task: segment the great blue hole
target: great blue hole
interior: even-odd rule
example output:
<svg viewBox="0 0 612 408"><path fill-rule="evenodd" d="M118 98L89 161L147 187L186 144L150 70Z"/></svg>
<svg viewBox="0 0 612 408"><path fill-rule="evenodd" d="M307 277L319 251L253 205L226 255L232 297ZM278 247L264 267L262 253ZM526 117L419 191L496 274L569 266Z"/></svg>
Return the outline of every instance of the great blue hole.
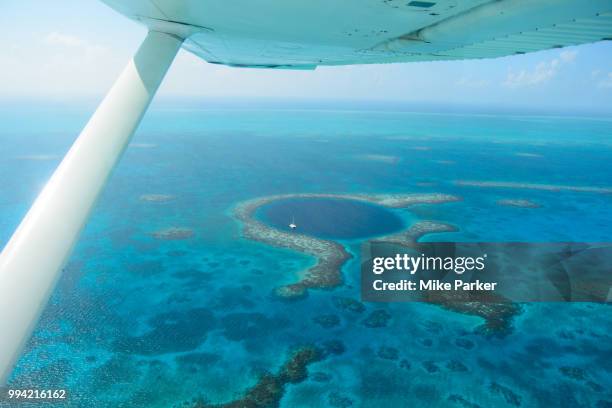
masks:
<svg viewBox="0 0 612 408"><path fill-rule="evenodd" d="M318 198L294 198L280 199L264 205L257 212L256 217L261 221L277 229L328 239L342 239L347 240L385 235L402 230L404 226L402 219L392 211L380 206L350 199ZM292 230L289 225L293 223L297 227Z"/></svg>

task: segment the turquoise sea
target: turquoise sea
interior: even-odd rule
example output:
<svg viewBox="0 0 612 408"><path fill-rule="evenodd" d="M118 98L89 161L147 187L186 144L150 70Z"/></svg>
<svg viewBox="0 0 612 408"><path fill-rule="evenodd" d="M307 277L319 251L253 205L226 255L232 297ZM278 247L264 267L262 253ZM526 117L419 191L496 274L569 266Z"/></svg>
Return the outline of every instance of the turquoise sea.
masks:
<svg viewBox="0 0 612 408"><path fill-rule="evenodd" d="M211 405L239 400L266 375L276 375L294 350L313 345L327 350L322 358L308 365L306 377L280 384L279 399L253 406L310 407L612 407L612 310L609 305L589 303L523 303L509 333L485 334L478 329L483 320L422 303L360 303L359 258L368 229L341 241L354 256L342 269L344 284L335 290L311 290L304 300L281 301L272 294L275 287L294 282L298 274L314 262L309 256L245 239L231 211L239 202L262 196L293 193L442 193L460 196L462 201L397 210L382 225L369 218L370 228L390 229L424 219L454 224L460 232L428 235L428 241L612 242L612 193L591 188L612 188L612 117L515 113L415 112L400 107L368 109L339 106L280 108L166 102L153 105L105 190L9 383L15 387L67 388L69 399L54 406L87 407L189 407L202 400ZM95 103L80 106L4 105L0 106L0 241L4 244L90 115ZM158 239L153 233L177 227L193 231L193 235L174 240ZM538 209L502 206L498 200L523 198L539 205ZM518 182L510 187L466 185L460 182ZM386 316L380 325L367 324L371 316ZM277 218L279 225L293 209Z"/></svg>

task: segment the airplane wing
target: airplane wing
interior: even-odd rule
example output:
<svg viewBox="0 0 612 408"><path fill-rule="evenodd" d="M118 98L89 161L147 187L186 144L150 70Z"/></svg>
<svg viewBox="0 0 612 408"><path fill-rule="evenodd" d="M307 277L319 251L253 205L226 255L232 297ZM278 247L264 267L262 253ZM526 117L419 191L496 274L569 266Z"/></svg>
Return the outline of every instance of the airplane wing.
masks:
<svg viewBox="0 0 612 408"><path fill-rule="evenodd" d="M209 62L240 67L312 69L320 65L334 65L489 58L612 39L612 0L285 0L102 0L117 11L147 26L149 32L139 49L85 127L0 254L0 386L7 380L49 297L65 263L105 184L124 151L178 50L182 47Z"/></svg>
<svg viewBox="0 0 612 408"><path fill-rule="evenodd" d="M612 39L612 1L608 0L397 0L234 0L102 0L114 9L154 30L174 33L186 39L183 48L211 63L242 67L283 68L307 69L322 65L385 63L498 57L572 45Z"/></svg>

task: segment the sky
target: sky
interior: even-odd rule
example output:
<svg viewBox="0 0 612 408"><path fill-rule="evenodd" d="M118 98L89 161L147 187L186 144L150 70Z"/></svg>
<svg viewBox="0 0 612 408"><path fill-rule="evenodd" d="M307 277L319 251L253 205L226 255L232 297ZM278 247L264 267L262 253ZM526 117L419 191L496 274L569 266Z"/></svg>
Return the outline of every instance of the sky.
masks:
<svg viewBox="0 0 612 408"><path fill-rule="evenodd" d="M323 100L380 101L418 103L540 107L546 109L595 111L612 114L612 41L487 60L479 60L367 65L336 67L320 67L313 71L266 70L235 68L209 64L185 51L181 50L159 91L158 98L267 98ZM146 35L145 28L115 12L97 0L8 0L0 3L0 13L3 17L0 27L0 100L22 99L49 100L77 100L81 98L101 98L110 87Z"/></svg>

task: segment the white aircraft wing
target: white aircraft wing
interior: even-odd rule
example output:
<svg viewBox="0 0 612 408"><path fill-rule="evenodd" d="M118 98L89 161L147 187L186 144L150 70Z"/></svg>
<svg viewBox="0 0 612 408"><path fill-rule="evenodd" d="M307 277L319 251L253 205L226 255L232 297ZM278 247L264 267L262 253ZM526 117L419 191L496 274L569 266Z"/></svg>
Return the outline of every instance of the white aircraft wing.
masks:
<svg viewBox="0 0 612 408"><path fill-rule="evenodd" d="M172 32L187 39L182 47L209 62L234 66L273 68L313 68L319 65L335 65L424 61L498 57L572 45L612 39L612 1L608 0L306 0L274 0L102 0L117 11L154 29Z"/></svg>
<svg viewBox="0 0 612 408"><path fill-rule="evenodd" d="M212 63L243 67L311 69L319 65L382 63L498 57L603 40L612 39L612 0L284 0L103 0L121 13L147 26L149 33L140 48L109 92L0 254L0 386L7 380L22 350L101 191L131 138L180 46Z"/></svg>

